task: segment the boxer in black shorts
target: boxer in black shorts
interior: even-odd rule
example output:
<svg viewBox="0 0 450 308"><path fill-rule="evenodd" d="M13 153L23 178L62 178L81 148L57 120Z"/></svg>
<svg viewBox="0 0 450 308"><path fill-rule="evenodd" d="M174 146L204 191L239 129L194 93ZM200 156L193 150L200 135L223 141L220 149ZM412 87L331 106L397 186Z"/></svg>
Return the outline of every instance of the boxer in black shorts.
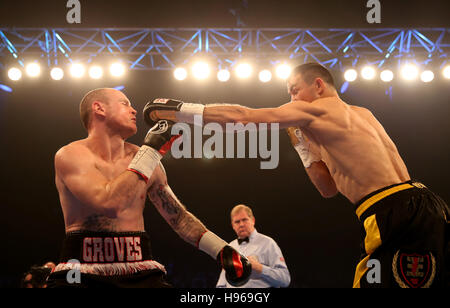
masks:
<svg viewBox="0 0 450 308"><path fill-rule="evenodd" d="M151 249L149 237L146 232L104 232L82 231L74 231L66 234L66 238L64 242L59 264L54 269L48 283L50 288L72 287L76 288L107 287L130 288L152 287L157 288L168 288L172 286L166 282L166 272L164 266L152 259Z"/></svg>
<svg viewBox="0 0 450 308"><path fill-rule="evenodd" d="M165 220L182 239L204 251L217 260L227 273L227 278L231 284L240 285L247 281L251 273L251 266L247 259L241 255L224 241L204 226L202 222L187 210L176 197L167 183L167 177L160 160L177 137L170 135L171 122L161 120L149 130L141 147L129 143L124 140L137 132L135 111L127 97L120 91L108 88L92 90L85 95L80 104L80 114L83 124L88 132L87 138L75 141L61 148L55 155L55 180L64 217L66 236L60 262L48 278L48 287L82 286L107 287L167 287L164 277L164 267L152 259L149 240L145 232L143 212L147 196ZM71 270L82 275L78 282L68 281L68 275Z"/></svg>
<svg viewBox="0 0 450 308"><path fill-rule="evenodd" d="M401 184L411 180L408 169L395 144L384 128L371 111L363 107L350 104L340 98L332 75L328 69L317 63L306 63L295 67L287 81L287 88L292 100L277 107L265 108L251 108L244 106L220 104L208 105L189 103L172 99L156 99L148 103L144 108L144 119L150 124L162 119L194 124L199 123L216 123L223 126L232 123L248 124L277 123L269 126L287 130L292 143L299 155L310 180L324 198L330 198L341 192L352 204L358 204L363 199L374 192L382 192L377 197L382 204L393 204L388 197L386 187ZM391 249L392 257L398 261L398 265L394 265L394 272L404 271L404 279L395 279L397 285L413 287L422 286L442 286L447 275L442 272L450 265L443 255L444 246L449 242L443 226L448 218L443 215L449 208L441 201L423 188L421 197L414 196L401 199L387 216L381 213L366 218L363 222L375 231L377 225L380 229L380 237L372 241L371 231L368 238L363 234L369 245L368 255L378 248L383 252ZM431 266L430 275L434 264L436 273L434 277L424 275L424 280L415 277L423 267ZM392 267L392 262L383 258L381 266L385 269ZM366 286L361 282L360 275L355 278L354 287ZM397 195L415 193L417 187L413 188ZM364 263L359 264L357 273L365 272ZM429 229L430 221L438 225ZM385 280L383 286L394 286ZM412 269L409 274L406 269L409 265ZM408 223L402 221L410 216ZM437 208L448 209L443 211Z"/></svg>
<svg viewBox="0 0 450 308"><path fill-rule="evenodd" d="M449 223L450 211L446 203L419 182L407 181L407 182L389 186L374 192L363 198L356 206L356 213L361 224L361 260L356 269L354 281L354 287L392 287L415 288L438 287L448 287L449 269ZM367 265L370 260L379 260L380 270L378 280L366 277L370 271Z"/></svg>

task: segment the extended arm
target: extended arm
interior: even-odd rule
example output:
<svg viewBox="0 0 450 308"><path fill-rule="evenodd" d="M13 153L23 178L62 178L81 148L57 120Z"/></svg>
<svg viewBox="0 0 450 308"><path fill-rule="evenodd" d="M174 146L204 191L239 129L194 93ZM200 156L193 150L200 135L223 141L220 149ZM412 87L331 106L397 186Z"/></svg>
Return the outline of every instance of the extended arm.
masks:
<svg viewBox="0 0 450 308"><path fill-rule="evenodd" d="M166 119L179 122L185 122L193 124L214 122L224 126L228 123L240 123L244 124L251 123L279 123L279 128L286 128L290 126L295 126L306 127L316 118L326 114L326 110L323 106L302 101L291 102L275 108L267 108L255 109L237 105L211 105L191 104L169 99L157 99L152 102L147 103L144 109L144 120L151 125L160 119ZM200 119L199 122L195 120L196 117Z"/></svg>
<svg viewBox="0 0 450 308"><path fill-rule="evenodd" d="M265 108L257 109L240 106L229 106L225 105L221 106L205 106L203 114L203 119L205 123L214 122L224 125L227 123L240 123L244 124L253 123L257 124L260 123L279 123L280 128L286 128L294 125L303 127L309 125L314 119L322 114L322 111L308 103L304 102L291 102L275 108Z"/></svg>

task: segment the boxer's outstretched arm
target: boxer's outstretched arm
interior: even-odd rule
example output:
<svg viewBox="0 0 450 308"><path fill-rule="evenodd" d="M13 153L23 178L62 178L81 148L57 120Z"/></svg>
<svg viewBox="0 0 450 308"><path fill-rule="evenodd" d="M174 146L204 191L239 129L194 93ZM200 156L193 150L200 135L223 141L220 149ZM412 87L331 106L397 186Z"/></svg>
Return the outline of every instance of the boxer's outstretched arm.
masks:
<svg viewBox="0 0 450 308"><path fill-rule="evenodd" d="M186 210L186 209L177 198L167 183L167 180L165 174L161 172L161 169L157 168L153 176L153 182L148 191L148 196L150 200L164 219L182 239L196 247L201 237L207 230L203 223L192 214Z"/></svg>
<svg viewBox="0 0 450 308"><path fill-rule="evenodd" d="M231 123L240 123L244 124L253 123L278 123L281 129L293 126L307 127L314 120L327 114L329 107L327 108L322 104L316 102L310 103L303 101L295 101L288 103L276 108L265 108L255 109L237 105L215 104L211 105L193 104L171 99L163 99L159 98L147 103L144 109L144 119L151 127L160 119L164 119L177 122L184 122L192 124L196 124L197 118L205 123L218 123L226 128L226 124Z"/></svg>
<svg viewBox="0 0 450 308"><path fill-rule="evenodd" d="M267 108L255 109L242 106L217 105L211 106L206 105L203 114L203 119L204 123L214 122L224 125L227 123L240 123L244 124L251 123L279 123L279 128L281 129L293 126L307 127L313 120L327 113L326 110L318 106L302 101L296 101L274 108Z"/></svg>
<svg viewBox="0 0 450 308"><path fill-rule="evenodd" d="M75 146L66 146L59 150L55 156L55 170L57 180L63 184L80 202L101 214L109 218L116 218L121 211L132 205L135 199L146 190L146 184L136 173L129 171L125 171L115 178L111 180L105 178L97 168L86 151Z"/></svg>

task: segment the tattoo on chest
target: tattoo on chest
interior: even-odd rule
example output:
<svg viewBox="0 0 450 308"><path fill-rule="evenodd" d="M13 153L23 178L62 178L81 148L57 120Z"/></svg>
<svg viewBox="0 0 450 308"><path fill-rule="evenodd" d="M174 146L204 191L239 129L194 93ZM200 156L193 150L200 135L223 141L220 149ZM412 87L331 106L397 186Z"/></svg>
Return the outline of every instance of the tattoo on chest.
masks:
<svg viewBox="0 0 450 308"><path fill-rule="evenodd" d="M111 219L99 214L95 214L86 218L86 219L83 223L82 227L84 230L97 231L115 231L116 227L113 219Z"/></svg>

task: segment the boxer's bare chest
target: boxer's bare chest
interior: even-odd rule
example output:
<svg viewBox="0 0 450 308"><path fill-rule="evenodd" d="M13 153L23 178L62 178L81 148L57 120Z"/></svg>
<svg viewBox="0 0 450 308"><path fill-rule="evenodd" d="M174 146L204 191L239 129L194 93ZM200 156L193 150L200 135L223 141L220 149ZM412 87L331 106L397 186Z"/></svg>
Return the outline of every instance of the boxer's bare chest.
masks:
<svg viewBox="0 0 450 308"><path fill-rule="evenodd" d="M94 157L94 166L106 179L111 180L117 177L126 170L128 166L132 159L132 156L126 156L126 157L119 159L115 161L106 161L98 157Z"/></svg>

